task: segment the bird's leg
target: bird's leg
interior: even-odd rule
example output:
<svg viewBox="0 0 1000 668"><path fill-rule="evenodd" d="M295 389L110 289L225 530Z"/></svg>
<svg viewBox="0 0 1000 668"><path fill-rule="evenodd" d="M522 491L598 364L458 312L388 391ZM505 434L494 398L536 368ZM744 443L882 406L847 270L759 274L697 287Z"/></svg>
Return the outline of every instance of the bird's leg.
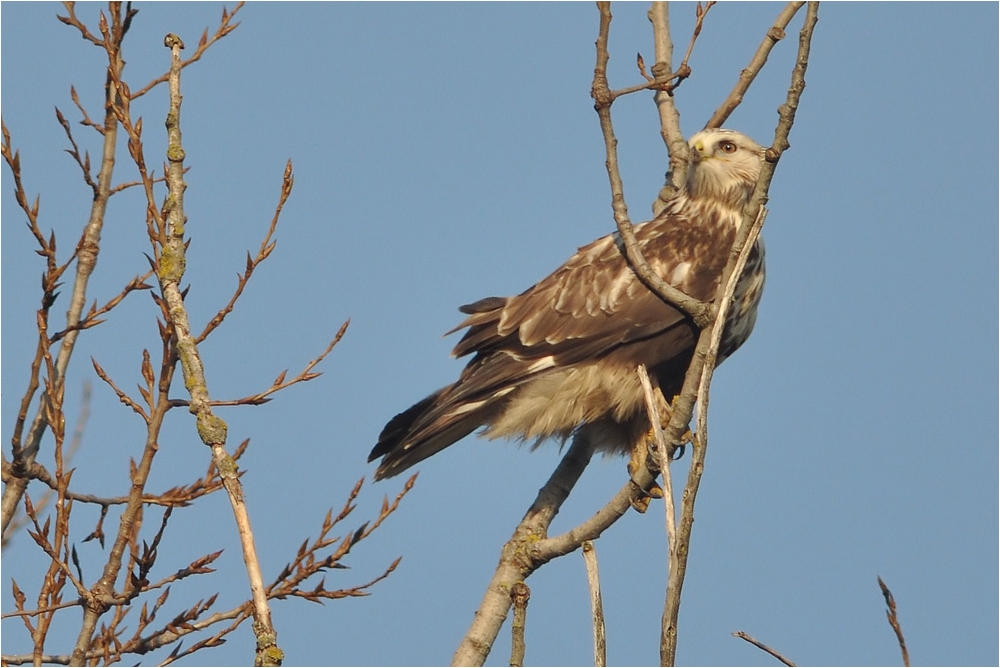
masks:
<svg viewBox="0 0 1000 668"><path fill-rule="evenodd" d="M627 466L630 477L634 479L635 472L648 456L650 444L656 443L656 434L652 425L637 441L632 450L630 460ZM659 415L661 429L666 429L672 415L672 407L657 386L655 390L655 396L658 401L657 411ZM664 494L662 487L654 483L653 487L644 495L637 499L631 504L638 512L643 513L647 510L651 498L662 498ZM692 442L693 435L689 428L681 437L678 442L670 444L671 448L668 454L668 460L673 461L683 456L686 444Z"/></svg>
<svg viewBox="0 0 1000 668"><path fill-rule="evenodd" d="M627 469L630 477L634 480L635 473L646 460L648 453L648 445L653 442L655 437L651 427L637 442L632 450L630 460L627 465ZM640 513L645 513L648 508L651 498L662 498L664 494L662 487L658 484L654 482L652 487L640 496L631 502L632 507Z"/></svg>
<svg viewBox="0 0 1000 668"><path fill-rule="evenodd" d="M668 423L672 413L671 408L659 387L655 387L653 394L656 402L656 413L660 424L656 426L652 425L640 436L632 450L631 457L628 467L629 475L634 479L635 473L643 463L648 460L650 445L657 442L657 434L655 430L664 428ZM662 487L655 483L646 494L633 501L631 505L639 512L643 513L647 510L651 498L663 498L664 494ZM649 421L653 421L652 416Z"/></svg>

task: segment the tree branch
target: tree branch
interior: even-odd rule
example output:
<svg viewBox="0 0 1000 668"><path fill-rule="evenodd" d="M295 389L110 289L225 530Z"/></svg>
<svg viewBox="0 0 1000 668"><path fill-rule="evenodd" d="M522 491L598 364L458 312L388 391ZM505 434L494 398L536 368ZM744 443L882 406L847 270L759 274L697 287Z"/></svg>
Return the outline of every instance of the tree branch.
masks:
<svg viewBox="0 0 1000 668"><path fill-rule="evenodd" d="M120 73L124 65L121 55L121 41L124 37L124 31L117 32L117 40L97 40L75 17L73 3L65 3L70 17L58 17L66 24L77 27L85 39L106 48L108 58L108 83L105 88L105 110L102 158L89 219L76 250L77 267L67 315L65 334L60 346L55 365L56 376L51 379L55 389L61 391L64 375L74 348L78 332L77 328L86 300L86 293L90 277L95 268L100 247L100 240L114 168L118 125L113 109L116 93L110 82L114 73ZM18 476L19 470L35 461L43 434L49 425L44 416L49 398L44 392L20 457L15 453L14 469L15 477L8 482L0 502L0 532L5 532L27 486L28 479Z"/></svg>
<svg viewBox="0 0 1000 668"><path fill-rule="evenodd" d="M741 73L735 86L729 95L706 123L705 128L717 128L722 126L731 114L741 103L744 95L766 62L769 55L774 46L785 37L785 28L797 12L806 2L797 1L788 3L779 14L774 24L768 31L749 64Z"/></svg>
<svg viewBox="0 0 1000 668"><path fill-rule="evenodd" d="M530 590L524 582L517 582L512 586L510 595L514 610L514 616L511 629L511 637L512 647L509 665L513 667L523 667L525 651L525 642L524 638L527 606L530 598Z"/></svg>
<svg viewBox="0 0 1000 668"><path fill-rule="evenodd" d="M214 34L209 39L207 27L203 32L197 48L191 57L181 62L180 66L182 69L198 61L209 47L236 29L241 24L232 22L233 17L238 13L245 3L241 1L237 3L233 10L229 12L223 7L220 23ZM172 73L169 71L154 79L137 91L130 94L133 100L142 96L160 84L168 82Z"/></svg>
<svg viewBox="0 0 1000 668"><path fill-rule="evenodd" d="M896 636L901 652L904 666L908 667L911 665L907 648L903 632L898 619L896 603L894 597L889 589L882 579L878 576L878 584L885 600L887 606L886 613L886 617Z"/></svg>
<svg viewBox="0 0 1000 668"><path fill-rule="evenodd" d="M606 163L612 192L612 205L624 255L629 265L647 288L663 300L679 309L692 319L701 329L712 322L711 306L692 298L670 285L653 271L641 253L628 214L617 158L617 140L614 135L611 117L611 108L614 98L608 86L607 71L609 56L607 47L611 20L610 2L597 2L600 13L600 28L597 43L597 60L592 87L592 95L599 118L605 143L607 159Z"/></svg>
<svg viewBox="0 0 1000 668"><path fill-rule="evenodd" d="M681 513L670 561L670 568L661 625L661 665L674 666L677 642L677 623L694 519L694 507L703 471L707 444L707 412L709 387L716 364L716 358L731 301L747 260L758 236L767 212L761 208L745 239L736 260L724 275L724 289L715 302L718 309L716 321L712 327L701 332L692 364L686 376L684 389L675 402L667 436L673 438L690 423L692 403L685 400L691 397L692 384L696 387L695 394L699 409L697 433L693 441L692 453L686 485L682 494ZM682 424L675 418L680 410L687 412Z"/></svg>
<svg viewBox="0 0 1000 668"><path fill-rule="evenodd" d="M516 583L521 582L548 560L539 548L551 522L588 464L593 454L590 443L577 436L549 479L539 491L534 502L516 528L511 539L503 547L499 564L489 584L469 630L463 638L452 659L452 666L481 666L488 655L511 606L510 591Z"/></svg>
<svg viewBox="0 0 1000 668"><path fill-rule="evenodd" d="M582 551L586 569L590 596L594 636L594 664L597 668L606 666L606 642L605 623L596 550L592 541L585 541L582 545Z"/></svg>
<svg viewBox="0 0 1000 668"><path fill-rule="evenodd" d="M793 667L796 665L778 652L745 633L744 631L738 631L732 634L734 636L742 639L774 657L786 666Z"/></svg>
<svg viewBox="0 0 1000 668"><path fill-rule="evenodd" d="M695 440L688 478L682 498L682 508L677 542L678 568L670 573L661 634L661 665L673 665L676 651L677 633L677 618L693 520L694 505L704 465L705 451L707 447L707 415L709 386L724 322L723 311L728 308L733 289L766 216L764 205L777 163L788 146L788 138L800 97L805 87L805 75L813 32L817 20L818 2L810 2L800 37L799 49L791 77L791 84L784 104L779 107L779 120L772 145L765 153L765 160L753 193L744 211L744 218L735 240L722 279L727 288L715 303L721 314L712 329L702 331L681 393L674 402L666 437L673 443L689 423L696 396L699 404L698 436Z"/></svg>
<svg viewBox="0 0 1000 668"><path fill-rule="evenodd" d="M237 289L227 304L211 319L202 332L196 337L195 342L199 344L203 342L211 332L215 330L223 321L227 315L231 313L256 267L270 256L276 246L276 242L271 240L276 229L282 209L291 193L294 182L291 159L286 163L279 200L267 232L255 258L251 258L248 252L245 271L243 275L237 274L238 282Z"/></svg>
<svg viewBox="0 0 1000 668"><path fill-rule="evenodd" d="M197 429L202 442L211 447L213 459L229 495L239 534L252 595L255 635L257 639L257 665L280 665L283 654L277 644L245 499L235 463L225 449L227 427L224 421L213 414L202 361L195 338L192 334L179 283L184 273L186 261L185 226L187 222L183 207L185 184L183 180L185 152L182 147L180 124L181 93L180 84L182 40L169 33L164 42L172 53L169 79L170 105L166 123L168 139L167 160L167 181L169 193L165 207L167 234L157 265L157 272L162 292L176 336L176 347L186 386L191 394L190 410L196 417Z"/></svg>
<svg viewBox="0 0 1000 668"><path fill-rule="evenodd" d="M659 214L667 202L684 186L690 161L689 148L680 126L680 119L672 91L661 90L655 94L654 99L660 120L661 134L668 153L669 167L665 180L665 184L652 206L654 216ZM647 14L652 25L656 62L653 67L654 72L668 72L672 70L673 46L669 25L669 4L664 1L655 1Z"/></svg>

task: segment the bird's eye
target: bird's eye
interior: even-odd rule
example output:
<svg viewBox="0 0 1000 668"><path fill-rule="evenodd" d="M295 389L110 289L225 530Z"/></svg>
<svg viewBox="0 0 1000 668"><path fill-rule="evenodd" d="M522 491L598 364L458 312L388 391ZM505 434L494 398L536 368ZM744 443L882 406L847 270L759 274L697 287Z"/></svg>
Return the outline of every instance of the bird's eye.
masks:
<svg viewBox="0 0 1000 668"><path fill-rule="evenodd" d="M726 140L719 143L719 147L724 153L731 154L735 153L737 150L736 144L731 141Z"/></svg>

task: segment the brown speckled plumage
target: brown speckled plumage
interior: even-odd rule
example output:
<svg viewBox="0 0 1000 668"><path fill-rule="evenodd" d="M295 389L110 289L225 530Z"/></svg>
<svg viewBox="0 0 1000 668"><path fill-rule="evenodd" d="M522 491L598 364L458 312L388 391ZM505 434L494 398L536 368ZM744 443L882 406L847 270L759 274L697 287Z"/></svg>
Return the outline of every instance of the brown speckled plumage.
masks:
<svg viewBox="0 0 1000 668"><path fill-rule="evenodd" d="M468 316L454 331L468 328L452 353L456 356L474 355L458 379L392 419L383 430L368 460L382 457L375 478L394 476L481 427L488 438L513 437L538 443L546 439L584 438L599 451L628 453L649 428L635 367L644 363L668 397L678 392L699 332L693 322L649 291L628 267L614 233L584 246L556 271L521 294L506 298L491 297L461 308ZM656 219L634 227L642 252L655 272L681 291L704 302L714 300L745 204L758 176L764 149L742 134L726 130L707 130L693 136L690 143L695 157L685 189L672 199ZM739 281L718 356L719 364L743 344L753 330L764 281L764 247L758 240Z"/></svg>

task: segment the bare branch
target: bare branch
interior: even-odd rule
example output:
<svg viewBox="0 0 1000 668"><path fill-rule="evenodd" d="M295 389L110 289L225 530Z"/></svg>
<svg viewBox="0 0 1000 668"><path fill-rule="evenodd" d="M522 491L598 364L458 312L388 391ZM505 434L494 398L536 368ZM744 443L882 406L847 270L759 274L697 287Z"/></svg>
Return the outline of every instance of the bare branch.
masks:
<svg viewBox="0 0 1000 668"><path fill-rule="evenodd" d="M29 611L19 610L15 612L0 614L0 618L4 619L21 616L35 616L54 611L67 608L80 606L82 603L82 599L77 599L39 609Z"/></svg>
<svg viewBox="0 0 1000 668"><path fill-rule="evenodd" d="M704 128L717 128L722 126L731 114L741 103L744 95L766 62L770 52L777 43L785 37L785 28L797 12L806 2L797 1L788 3L779 14L774 24L767 32L763 40L748 65L741 73L735 86L729 95L706 123Z"/></svg>
<svg viewBox="0 0 1000 668"><path fill-rule="evenodd" d="M684 57L678 70L686 73L683 77L690 76L689 60L692 54L695 43L702 30L704 19L707 15L709 10L717 3L713 0L708 0L703 7L699 1L696 5L696 21L688 47Z"/></svg>
<svg viewBox="0 0 1000 668"><path fill-rule="evenodd" d="M136 180L134 181L125 182L114 186L111 190L111 194L113 195L130 188L138 186L143 186L144 182L141 180ZM153 184L166 182L166 177L161 177L153 178L151 173L150 183Z"/></svg>
<svg viewBox="0 0 1000 668"><path fill-rule="evenodd" d="M180 68L184 68L198 61L204 55L205 51L219 40L229 34L239 26L239 22L232 23L232 20L244 5L242 1L237 3L234 9L230 12L223 8L220 23L214 34L209 39L207 28L202 34L198 46L191 57L180 62ZM169 81L172 72L169 71L154 79L137 91L130 94L133 100L142 96L158 85Z"/></svg>
<svg viewBox="0 0 1000 668"><path fill-rule="evenodd" d="M552 520L589 463L593 453L589 442L578 436L573 442L549 479L539 491L534 502L516 528L512 537L502 548L500 562L488 587L470 628L463 638L452 659L452 666L481 666L488 655L511 606L510 591L516 582L521 582L549 559L538 549Z"/></svg>
<svg viewBox="0 0 1000 668"><path fill-rule="evenodd" d="M62 392L63 377L73 351L78 333L77 326L86 301L86 292L90 277L96 265L107 202L110 194L117 142L117 120L113 110L116 92L110 83L115 75L119 75L124 64L120 49L125 30L116 30L117 40L106 38L98 41L76 17L73 3L65 3L68 17L60 17L61 21L78 29L84 39L104 48L108 55L108 84L105 91L106 109L103 131L103 145L100 168L97 177L97 188L91 207L90 216L74 254L77 262L76 272L63 336L54 367L54 374L50 379L53 391ZM15 452L14 475L6 485L0 505L0 531L5 532L27 486L28 479L20 477L20 470L34 461L44 433L48 425L45 415L51 398L47 392L43 396L26 439L23 451ZM9 135L4 127L5 158L9 153ZM16 154L11 169L18 172L15 180L19 183L19 167ZM37 201L28 219L37 218ZM20 443L21 422L17 427L16 440ZM113 18L117 23L119 18L117 12ZM73 90L74 101L79 103Z"/></svg>
<svg viewBox="0 0 1000 668"><path fill-rule="evenodd" d="M135 277L123 289L120 293L112 298L102 306L98 308L95 300L86 316L73 325L52 335L51 342L57 342L72 332L88 329L104 322L100 317L108 313L134 291L148 290L153 287L144 282L152 276L153 271L148 271L144 275Z"/></svg>
<svg viewBox="0 0 1000 668"><path fill-rule="evenodd" d="M657 398L644 365L639 365L637 371L643 389L646 407L655 441L655 451L658 456L657 464L663 478L663 491L667 545L667 572L668 582L671 575L681 570L678 548L679 543L676 527L676 513L670 461L673 448L667 439L663 429ZM666 596L669 602L669 587ZM658 395L662 399L662 391Z"/></svg>
<svg viewBox="0 0 1000 668"><path fill-rule="evenodd" d="M597 42L597 62L592 88L592 96L595 101L595 108L599 116L606 149L608 171L612 193L612 205L615 219L629 266L649 289L660 298L684 312L702 329L712 321L711 306L692 298L670 285L653 271L641 253L628 214L617 158L617 141L614 134L610 111L614 98L608 87L607 68L609 57L607 46L611 20L610 2L598 2L601 18L599 36Z"/></svg>
<svg viewBox="0 0 1000 668"><path fill-rule="evenodd" d="M707 444L707 424L708 390L716 364L716 357L733 295L766 216L766 209L760 208L754 223L745 239L736 260L724 273L725 287L716 300L718 312L715 324L700 335L694 362L685 379L685 387L674 406L675 414L681 399L691 396L689 382L697 378L697 401L699 409L698 431L693 441L691 461L681 503L681 513L672 556L661 626L661 665L674 666L677 641L677 623L694 519L694 508L703 471ZM692 405L686 404L687 416L683 424L689 423ZM676 425L672 415L670 426L674 432L684 428ZM692 373L697 368L698 374Z"/></svg>
<svg viewBox="0 0 1000 668"><path fill-rule="evenodd" d="M55 110L58 121L63 128L73 149L67 149L66 152L70 154L81 169L83 178L86 184L90 186L95 196L98 196L100 191L97 183L92 178L89 154L81 157L69 124L57 106Z"/></svg>
<svg viewBox="0 0 1000 668"><path fill-rule="evenodd" d="M732 634L734 636L742 639L766 652L778 660L786 666L793 667L797 665L792 662L776 651L750 636L743 631L738 631Z"/></svg>
<svg viewBox="0 0 1000 668"><path fill-rule="evenodd" d="M276 229L282 209L291 193L294 182L292 171L292 163L290 159L286 165L283 177L279 200L269 228L255 258L251 258L248 253L245 271L243 275L237 274L238 283L236 291L227 304L215 315L202 332L195 338L195 342L199 344L205 340L210 333L216 329L233 309L251 276L258 265L270 256L277 243L271 240Z"/></svg>
<svg viewBox="0 0 1000 668"><path fill-rule="evenodd" d="M77 28L84 40L88 41L97 46L104 48L105 44L104 40L99 39L89 32L88 28L75 16L75 2L64 2L63 4L67 11L68 16L57 16L57 19L67 25Z"/></svg>
<svg viewBox="0 0 1000 668"><path fill-rule="evenodd" d="M513 667L523 666L525 651L524 633L525 629L527 604L530 598L530 590L524 582L517 582L511 587L510 596L514 609L514 616L511 629L512 648L509 665Z"/></svg>
<svg viewBox="0 0 1000 668"><path fill-rule="evenodd" d="M259 393L233 400L211 400L210 406L221 406L260 405L271 400L269 396L294 385L312 380L320 376L321 372L312 371L333 349L345 334L350 323L348 319L342 325L335 336L321 354L309 362L303 370L298 375L291 379L286 379L287 370L281 372L269 388ZM171 401L172 406L190 406L190 401L179 399Z"/></svg>
<svg viewBox="0 0 1000 668"><path fill-rule="evenodd" d="M71 98L75 105L81 113L82 119L78 122L82 125L93 128L97 133L103 136L105 132L104 126L92 120L80 101L77 93L75 87L71 86L70 91Z"/></svg>
<svg viewBox="0 0 1000 668"><path fill-rule="evenodd" d="M900 647L904 666L910 667L910 661L908 651L902 629L898 619L896 603L894 597L888 587L880 577L878 577L878 583L886 603L887 607L886 613L887 619L895 634Z"/></svg>
<svg viewBox="0 0 1000 668"><path fill-rule="evenodd" d="M669 166L664 185L652 207L654 215L659 215L665 204L682 188L687 175L690 159L689 148L680 127L680 119L672 91L663 90L656 93L654 99L660 120L661 135L668 152ZM652 25L656 60L653 69L664 73L672 70L673 46L669 25L669 4L663 1L652 2L648 17Z"/></svg>
<svg viewBox="0 0 1000 668"><path fill-rule="evenodd" d="M186 259L184 197L183 164L185 153L182 147L180 125L181 96L180 85L182 40L169 33L164 42L172 53L169 77L170 103L167 121L168 149L167 181L169 193L164 209L167 225L166 236L156 268L163 296L176 337L176 346L186 385L191 395L190 411L196 415L199 438L212 449L212 456L228 493L239 535L253 599L254 630L257 641L257 661L263 665L279 665L283 654L276 643L276 637L243 491L234 462L225 449L227 428L224 421L213 414L203 366L196 339L192 336L187 312L179 285L184 272ZM137 142L138 128L129 143ZM231 27L224 30L220 28L220 37L230 31ZM223 25L227 24L229 16L223 14ZM150 209L155 204L147 195ZM207 39L203 37L202 44L208 44Z"/></svg>
<svg viewBox="0 0 1000 668"><path fill-rule="evenodd" d="M598 667L606 667L606 643L605 624L596 549L592 541L585 541L582 545L582 552L586 568L591 605L594 636L594 665Z"/></svg>
<svg viewBox="0 0 1000 668"><path fill-rule="evenodd" d="M97 361L91 358L92 364L99 378L109 385L118 397L120 402L131 408L135 412L140 415L147 424L150 422L150 418L139 404L128 395L118 388L118 387Z"/></svg>

